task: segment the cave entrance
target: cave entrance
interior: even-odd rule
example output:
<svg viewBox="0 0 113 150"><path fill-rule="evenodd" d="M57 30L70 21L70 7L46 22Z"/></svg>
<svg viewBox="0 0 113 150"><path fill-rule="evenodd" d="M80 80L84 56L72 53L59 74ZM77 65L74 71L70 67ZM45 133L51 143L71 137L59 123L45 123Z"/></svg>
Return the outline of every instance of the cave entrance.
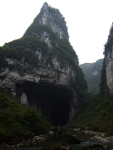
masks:
<svg viewBox="0 0 113 150"><path fill-rule="evenodd" d="M68 122L69 118L70 106L70 98L68 94L67 96L67 91L66 93L65 89L62 89L61 91L53 93L52 98L52 105L51 109L52 109L51 113L51 117L52 123L54 126L59 126L59 125L63 126L64 125Z"/></svg>
<svg viewBox="0 0 113 150"><path fill-rule="evenodd" d="M46 117L48 121L49 121L55 126L59 126L59 125L63 126L64 125L68 122L69 118L69 114L71 109L71 106L72 94L68 88L61 86L56 86L51 84L43 83L39 83L39 84L31 82L25 82L22 84L21 85L17 84L17 92L20 98L21 94L21 93L25 93L27 98L28 103L30 107L34 107L37 111Z"/></svg>

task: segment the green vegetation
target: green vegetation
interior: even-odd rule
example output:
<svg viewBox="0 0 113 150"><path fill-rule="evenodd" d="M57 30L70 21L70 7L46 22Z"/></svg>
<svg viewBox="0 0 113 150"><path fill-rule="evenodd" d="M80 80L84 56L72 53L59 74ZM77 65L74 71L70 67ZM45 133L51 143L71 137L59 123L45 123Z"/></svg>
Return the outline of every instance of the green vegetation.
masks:
<svg viewBox="0 0 113 150"><path fill-rule="evenodd" d="M27 107L22 105L16 100L12 96L9 91L5 90L1 88L0 89L0 142L13 141L15 140L13 139L20 140L22 139L26 136L24 135L28 135L31 136L34 132L34 135L45 134L48 130L50 126L49 124L42 115L39 115L34 109L30 108Z"/></svg>
<svg viewBox="0 0 113 150"><path fill-rule="evenodd" d="M47 56L47 64L50 63L52 67L52 61L51 61L53 57L56 57L58 61L62 64L62 67L66 67L67 64L69 64L71 68L72 66L75 71L76 69L77 74L76 75L76 79L77 83L76 88L80 93L80 90L84 89L87 90L87 84L84 78L84 76L81 70L78 66L77 64L78 62L78 57L72 46L70 44L66 39L60 39L56 33L54 32L53 31L49 26L45 25L39 25L35 24L35 21L28 29L25 34L25 36L32 35L32 33L34 36L40 35L40 36L44 34L44 32L48 33L49 38L51 42L51 44L54 48L50 51L48 52L46 56ZM35 35L34 34L35 33L37 33L37 35ZM74 84L73 86L75 86Z"/></svg>
<svg viewBox="0 0 113 150"><path fill-rule="evenodd" d="M70 44L66 39L60 39L56 33L54 32L53 31L48 25L40 25L40 24L38 25L34 23L28 28L28 29L25 34L25 36L32 35L32 36L40 38L41 35L44 35L44 31L45 32L47 33L49 38L51 42L52 47L54 47L51 51L47 52L49 53L46 55L50 57L51 54L51 57L49 60L51 61L53 56L57 57L57 59L63 63L64 66L65 64L65 63L67 60L70 64L71 65L75 66L76 62L75 63L75 58L78 62L78 57L75 52L71 45ZM37 34L34 34L35 33Z"/></svg>
<svg viewBox="0 0 113 150"><path fill-rule="evenodd" d="M6 65L7 61L6 63L5 57L12 58L19 60L19 61L23 59L24 57L24 63L29 63L32 65L36 65L37 67L39 59L37 55L36 56L36 51L42 52L41 53L41 55L47 60L47 64L50 63L51 65L52 61L52 58L55 57L65 66L66 62L67 62L72 66L75 68L76 63L77 60L78 62L78 57L70 44L66 39L60 39L57 35L57 34L53 32L53 31L50 27L46 25L42 25L32 24L32 26L30 26L23 37L19 39L6 44L2 47L0 47L0 61L5 63L2 64ZM40 36L45 33L43 32L47 32L51 41L51 44L53 48L54 46L53 50L49 50L47 43L46 43L42 40L40 40ZM33 34L36 33L36 35ZM42 59L41 61L43 61ZM76 58L76 61L75 60Z"/></svg>
<svg viewBox="0 0 113 150"><path fill-rule="evenodd" d="M33 25L29 27L25 34L22 38L11 42L6 44L2 47L0 49L0 59L2 67L3 65L6 66L7 64L7 60L6 62L5 57L10 58L17 59L15 60L21 61L24 63L29 63L30 65L37 66L38 68L38 63L41 61L42 61L43 64L44 60L46 60L46 65L50 64L51 66L52 67L53 67L52 60L55 57L60 62L62 67L67 67L67 63L72 69L73 70L75 70L77 74L76 75L76 79L77 83L76 88L80 90L81 89L87 89L87 84L85 80L84 81L84 76L81 70L78 66L77 64L78 62L78 57L72 46L70 44L66 39L60 39L57 35L57 34L53 32L53 31L49 26L45 25L37 25L33 24ZM32 33L37 33L37 35L45 34L43 33L46 32L47 32L51 41L52 49L49 49L47 43L46 43L42 40L40 40L40 36L38 38L36 35L32 35ZM39 58L39 53L37 56L36 51L40 52L42 56L42 57L40 61Z"/></svg>
<svg viewBox="0 0 113 150"><path fill-rule="evenodd" d="M66 35L67 31L66 23L65 19L61 14L58 9L53 8L49 7L49 11L55 19L55 21L54 19L55 23L65 32ZM57 17L56 18L56 16L57 16ZM61 17L62 17L62 18L61 19ZM68 36L68 35L67 34L67 36Z"/></svg>
<svg viewBox="0 0 113 150"><path fill-rule="evenodd" d="M68 36L68 34L66 24L65 18L63 17L59 10L52 7L48 7L49 16L50 15L53 17L48 18L48 24L50 24L53 18L54 23L61 29L63 30L67 38ZM44 14L44 12L42 9L41 12L39 14L34 20L33 24L31 26L35 24L36 26L38 24L39 25L42 18Z"/></svg>
<svg viewBox="0 0 113 150"><path fill-rule="evenodd" d="M24 57L24 63L30 63L32 65L37 66L38 64L39 59L37 55L36 54L36 50L41 51L42 56L44 57L48 52L48 46L45 42L38 39L34 37L30 36L24 36L26 37L22 37L22 38L6 44L2 47L0 47L0 66L3 65L1 66L6 66L7 64L6 59L5 61L5 57L16 59L19 61L23 59Z"/></svg>
<svg viewBox="0 0 113 150"><path fill-rule="evenodd" d="M100 85L101 72L103 61L103 59L100 59L98 60L94 63L87 63L80 65L81 68L85 76L85 78L88 84L88 92L92 93L93 94L98 94L100 90L100 86L99 83Z"/></svg>
<svg viewBox="0 0 113 150"><path fill-rule="evenodd" d="M34 19L34 21L26 31L23 37L19 39L6 44L2 47L0 47L0 67L5 67L8 65L6 59L4 58L12 58L22 62L23 64L29 63L29 64L34 66L35 67L39 67L40 64L44 64L44 62L46 62L45 64L47 67L49 63L51 66L51 68L54 67L52 62L53 58L55 58L61 63L60 67L66 68L68 64L71 69L76 71L76 79L77 83L76 88L79 92L82 89L87 89L87 84L85 80L84 81L84 76L81 70L78 66L78 56L69 42L65 36L63 39L60 39L58 35L53 30L49 24L48 22L48 25L44 25L40 24L41 18L44 12L42 10L39 15ZM65 20L58 10L50 7L48 7L48 9L49 13L53 16L55 24L59 25L58 26L65 34L68 37L67 29ZM43 39L48 38L49 40L49 44L46 43ZM41 58L38 58L40 54ZM52 18L47 18L50 19Z"/></svg>
<svg viewBox="0 0 113 150"><path fill-rule="evenodd" d="M91 121L93 121L95 114L96 109L95 109L98 104L100 103L100 99L96 96L92 94L85 92L84 92L79 95L78 108L76 116L75 116L71 122L68 122L70 123L66 126L74 128L79 127L91 127Z"/></svg>
<svg viewBox="0 0 113 150"><path fill-rule="evenodd" d="M73 119L73 120L68 123L67 126L68 127L76 128L79 127L88 129L96 131L103 131L107 132L107 135L113 135L113 95L109 96L109 90L107 86L106 75L106 66L105 66L107 62L106 58L107 52L112 50L113 40L113 23L112 26L110 30L110 33L108 37L108 40L105 46L105 50L104 55L105 53L105 58L103 61L102 59L92 64L88 63L81 65L81 67L85 75L85 77L88 83L90 83L94 86L96 86L95 82L96 83L100 83L100 91L98 95L96 95L89 93L85 92L81 92L79 96L78 106L78 110L76 115ZM101 70L100 73L100 82L96 79L98 76L96 78L92 78L91 75L95 70ZM90 93L91 91L90 86L89 88L88 86ZM93 92L91 93L96 93L96 91L92 91ZM102 67L102 71L101 69ZM99 88L99 85L98 86Z"/></svg>
<svg viewBox="0 0 113 150"><path fill-rule="evenodd" d="M84 75L78 65L78 57L72 46L70 44L68 40L64 37L64 39L60 39L58 35L52 29L52 28L47 25L42 25L38 23L40 19L42 11L39 15L28 29L22 38L13 41L9 43L7 43L2 47L0 47L0 68L7 67L8 63L7 64L6 58L13 59L25 64L27 63L35 67L38 67L40 60L42 64L46 61L46 65L50 64L52 69L53 65L51 60L55 57L60 63L62 65L60 66L65 68L68 64L72 70L76 71L75 79L77 83L75 86L73 83L73 79L72 81L73 87L75 87L78 95L82 93L85 90L87 90L87 84L84 78ZM12 141L14 139L18 140L23 139L26 134L30 136L33 132L35 134L46 133L49 128L49 124L48 123L43 116L40 115L35 112L35 110L26 107L19 104L18 101L11 97L7 92L2 89L0 89L0 121L1 119L0 126L0 141L2 142L11 140ZM56 19L55 21L58 26L64 31L66 36L68 37L67 29L66 27L64 18L60 19L60 15L59 11L51 8L49 8L49 11L53 14ZM51 48L49 47L47 43L42 40L45 33L47 34L47 38L49 38ZM41 55L41 59L39 58L39 54ZM58 14L58 17L55 17L56 14Z"/></svg>
<svg viewBox="0 0 113 150"><path fill-rule="evenodd" d="M78 66L76 66L76 73L77 71L76 78L76 87L75 85L76 89L76 90L79 95L80 96L83 91L87 91L87 83L85 79L84 80L84 75L80 67ZM74 85L73 84L73 86L74 86Z"/></svg>
<svg viewBox="0 0 113 150"><path fill-rule="evenodd" d="M83 93L80 98L79 100L79 104L77 113L73 120L69 122L66 126L68 127L75 128L79 127L82 128L87 128L94 131L102 131L106 132L110 135L113 135L113 103L112 98L113 100L113 96L112 96L108 98L101 98L98 96L92 95L94 94Z"/></svg>
<svg viewBox="0 0 113 150"><path fill-rule="evenodd" d="M46 38L50 40L50 43L51 47L48 53L46 54L47 58L47 64L50 63L51 65L52 61L51 61L54 56L55 57L65 66L66 62L68 62L71 66L75 67L76 61L75 63L75 59L78 63L78 57L75 52L74 50L67 39L68 38L68 34L65 20L59 11L59 10L54 8L48 7L48 11L52 17L48 17L47 24L48 25L45 25L41 24L42 17L44 17L44 12L42 7L42 9L38 16L35 18L33 22L30 26L26 31L24 35L25 36L31 36L31 35L38 39L45 37ZM53 21L57 26L58 27L63 31L65 36L64 37L63 39L60 39L57 33L55 33L51 27L51 26L50 22Z"/></svg>
<svg viewBox="0 0 113 150"><path fill-rule="evenodd" d="M107 131L109 135L113 135L113 96L107 98L108 92L106 81L105 59L103 62L103 59L99 60L95 63L91 64L87 63L80 66L82 68L79 68L78 63L78 57L76 53L71 45L67 39L68 35L65 20L61 15L59 11L50 7L49 6L49 11L53 16L55 23L65 32L65 36L62 40L52 29L49 25L44 25L40 24L41 17L43 14L42 10L40 13L35 19L31 26L27 30L23 37L19 39L6 44L2 47L0 47L0 68L7 67L8 63L7 64L6 58L11 58L15 60L20 61L23 63L28 63L34 67L38 67L40 60L42 64L46 61L46 65L50 64L52 69L53 65L52 60L54 57L60 62L61 66L65 68L68 64L73 71L74 69L76 73L75 78L76 82L76 86L72 79L71 85L76 89L76 94L78 97L78 107L76 115L66 126L73 128L79 127L83 128L87 127L92 130L97 131ZM0 88L0 142L13 141L14 139L19 140L25 139L26 135L30 136L34 133L35 135L42 134L46 133L50 127L49 123L45 120L44 116L40 115L33 109L22 105L6 90ZM111 26L109 38L105 46L105 56L108 50L112 51L113 39L113 25ZM62 145L60 144L53 144L50 149L60 149ZM44 41L43 38L49 38L49 45ZM93 75L96 69L100 74ZM99 91L99 82L100 84L100 94L96 95ZM89 94L87 91L87 82L89 86L88 88ZM41 55L41 59L39 58L39 54ZM103 69L102 66L102 61L103 63ZM85 79L83 78L85 74Z"/></svg>

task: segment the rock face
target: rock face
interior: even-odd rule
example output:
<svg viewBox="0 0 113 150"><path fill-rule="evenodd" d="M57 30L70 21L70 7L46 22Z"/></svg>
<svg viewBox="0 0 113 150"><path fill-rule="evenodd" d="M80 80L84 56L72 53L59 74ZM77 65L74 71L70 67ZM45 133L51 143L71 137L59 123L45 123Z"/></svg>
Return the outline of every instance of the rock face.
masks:
<svg viewBox="0 0 113 150"><path fill-rule="evenodd" d="M42 25L46 25L50 26L55 33L57 33L57 34L61 40L62 37L63 38L67 38L65 39L69 40L69 37L67 32L67 28L63 17L60 13L59 10L55 9L55 11L52 11L54 10L50 7L48 7L50 6L46 3L45 2L43 6L39 17L40 17L40 19L38 18L35 19L36 24L37 22ZM42 34L42 38L45 39L46 43L48 39L46 39L46 35L48 38L48 36L45 32L44 37ZM39 36L38 34L37 36Z"/></svg>
<svg viewBox="0 0 113 150"><path fill-rule="evenodd" d="M105 58L105 64L106 78L106 83L109 90L109 95L112 95L113 93L113 24L112 24L108 38L107 43L105 45L105 52L104 50Z"/></svg>
<svg viewBox="0 0 113 150"><path fill-rule="evenodd" d="M0 85L5 88L9 89L13 94L17 96L18 100L23 104L33 107L40 113L46 116L47 119L54 125L64 125L70 119L74 116L76 112L77 102L77 94L76 90L78 87L76 84L76 77L77 73L76 68L78 68L78 62L77 57L75 52L71 46L68 40L69 38L65 21L63 17L57 9L52 8L45 2L40 13L34 20L34 21L28 29L22 38L11 42L6 44L5 46L0 49L1 54L0 57L0 61L3 63L0 63Z"/></svg>
<svg viewBox="0 0 113 150"><path fill-rule="evenodd" d="M113 48L112 51L107 52L106 55L106 59L105 57L106 61L105 64L106 62L106 73L107 85L109 89L110 94L113 94Z"/></svg>
<svg viewBox="0 0 113 150"><path fill-rule="evenodd" d="M40 38L48 44L49 48L49 49L53 49L54 47L50 38L51 35L50 34L47 30L43 30L42 32L38 31L37 33L35 30L38 23L39 27L38 30L40 27L40 25L44 27L45 25L46 27L49 26L52 30L53 32L57 34L57 35L60 39L64 39L69 40L69 38L67 30L66 23L62 15L59 11L58 9L54 9L50 7L47 3L44 3L44 4L39 15L35 18L33 23L26 32L25 35L32 35L36 37ZM55 44L58 45L57 41ZM32 29L33 27L34 29Z"/></svg>

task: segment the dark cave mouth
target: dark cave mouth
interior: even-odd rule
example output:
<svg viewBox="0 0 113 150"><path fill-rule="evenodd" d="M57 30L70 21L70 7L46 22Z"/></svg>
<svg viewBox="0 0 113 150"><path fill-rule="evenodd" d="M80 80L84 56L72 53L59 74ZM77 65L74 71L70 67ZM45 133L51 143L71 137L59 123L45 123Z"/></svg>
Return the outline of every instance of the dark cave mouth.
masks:
<svg viewBox="0 0 113 150"><path fill-rule="evenodd" d="M70 90L66 87L62 86L58 86L46 83L37 83L29 82L25 82L22 84L16 84L17 94L18 97L20 97L21 93L25 92L24 93L26 94L28 102L30 107L34 107L37 111L46 117L48 121L50 121L52 125L57 126L61 126L65 125L68 121L69 120L69 116L71 108L71 104L72 94Z"/></svg>

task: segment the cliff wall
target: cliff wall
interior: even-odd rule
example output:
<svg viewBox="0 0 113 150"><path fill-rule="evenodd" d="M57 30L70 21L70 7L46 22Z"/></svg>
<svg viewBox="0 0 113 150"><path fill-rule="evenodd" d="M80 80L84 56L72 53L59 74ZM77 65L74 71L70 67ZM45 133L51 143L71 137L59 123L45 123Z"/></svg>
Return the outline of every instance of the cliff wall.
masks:
<svg viewBox="0 0 113 150"><path fill-rule="evenodd" d="M107 87L105 89L105 94L107 90L108 87L108 92L106 93L110 93L107 95L112 95L113 93L113 24L112 24L108 38L108 39L105 45L105 49L104 53L105 57L105 69L106 75L106 79L105 83L106 81L106 85Z"/></svg>
<svg viewBox="0 0 113 150"><path fill-rule="evenodd" d="M17 96L18 101L19 101L23 104L28 106L33 107L40 113L46 116L47 119L54 125L63 125L69 121L75 114L77 109L77 99L78 95L77 90L80 91L80 87L86 89L85 81L83 77L78 75L82 72L81 71L78 65L78 59L76 54L69 42L69 38L66 25L65 20L58 10L51 7L45 2L40 13L34 20L30 27L26 31L23 37L17 40L7 43L2 47L0 49L0 86L10 90L12 94ZM82 86L82 83L76 84L82 80L84 81L84 86ZM77 76L79 77L77 81Z"/></svg>

